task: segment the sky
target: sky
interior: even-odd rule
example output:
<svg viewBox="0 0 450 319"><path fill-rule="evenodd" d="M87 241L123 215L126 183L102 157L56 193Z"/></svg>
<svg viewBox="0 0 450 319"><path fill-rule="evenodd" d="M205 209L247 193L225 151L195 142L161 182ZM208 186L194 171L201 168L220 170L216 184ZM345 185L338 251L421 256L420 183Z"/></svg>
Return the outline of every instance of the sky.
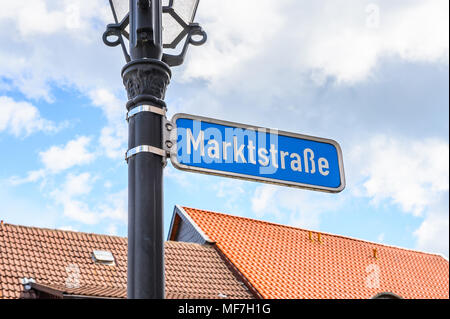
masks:
<svg viewBox="0 0 450 319"><path fill-rule="evenodd" d="M181 205L252 218L400 247L440 254L448 259L449 245L449 2L445 0L320 0L316 1L298 0L201 0L196 18L209 36L204 46L190 47L184 65L172 69L172 77L166 96L169 118L178 113L186 113L331 139L339 142L343 153L346 187L341 193L333 194L179 171L169 163L164 172L164 217L166 235L169 228L174 206ZM125 61L120 49L103 45L102 35L112 18L107 0L0 0L0 206L0 219L7 223L127 236L127 165L123 157L127 149L126 94L120 74Z"/></svg>

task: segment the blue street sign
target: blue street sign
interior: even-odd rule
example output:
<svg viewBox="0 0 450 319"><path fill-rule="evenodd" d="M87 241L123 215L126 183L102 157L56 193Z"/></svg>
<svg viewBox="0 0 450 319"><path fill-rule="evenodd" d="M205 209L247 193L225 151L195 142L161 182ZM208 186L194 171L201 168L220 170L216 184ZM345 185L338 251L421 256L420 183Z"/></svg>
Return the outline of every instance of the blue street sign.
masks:
<svg viewBox="0 0 450 319"><path fill-rule="evenodd" d="M176 142L171 149L171 163L178 169L269 183L329 192L341 192L345 186L345 180L341 148L338 143L332 140L269 129L186 114L176 114L171 121L176 125L173 138Z"/></svg>

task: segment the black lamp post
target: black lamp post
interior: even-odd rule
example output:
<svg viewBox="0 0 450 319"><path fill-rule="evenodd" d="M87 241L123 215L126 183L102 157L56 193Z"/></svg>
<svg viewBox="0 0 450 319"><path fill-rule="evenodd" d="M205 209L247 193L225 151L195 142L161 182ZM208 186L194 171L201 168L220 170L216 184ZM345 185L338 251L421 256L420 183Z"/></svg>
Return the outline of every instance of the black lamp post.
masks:
<svg viewBox="0 0 450 319"><path fill-rule="evenodd" d="M108 25L103 37L104 43L109 46L121 46L127 63L122 70L122 76L129 100L126 105L129 128L129 149L126 155L128 166L128 271L127 294L128 298L147 299L164 299L164 252L163 229L163 171L166 161L167 149L163 124L165 120L166 107L164 96L171 77L170 67L182 64L189 44L200 45L206 42L206 34L198 24L193 23L199 0L109 0L114 17L115 23ZM175 48L185 37L185 42L178 56L163 53L163 48ZM127 39L129 43L129 54L126 48Z"/></svg>

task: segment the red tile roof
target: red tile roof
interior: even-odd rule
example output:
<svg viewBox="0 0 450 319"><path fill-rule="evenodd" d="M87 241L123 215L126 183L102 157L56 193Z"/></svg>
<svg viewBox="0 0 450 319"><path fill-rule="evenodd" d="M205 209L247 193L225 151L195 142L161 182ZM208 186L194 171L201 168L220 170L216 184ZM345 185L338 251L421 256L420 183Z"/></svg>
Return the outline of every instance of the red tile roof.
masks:
<svg viewBox="0 0 450 319"><path fill-rule="evenodd" d="M388 292L396 294L403 298L449 298L449 262L441 256L383 245L336 235L312 232L302 229L207 211L184 207L183 209L207 237L212 240L223 253L249 281L264 298L370 298L381 292Z"/></svg>
<svg viewBox="0 0 450 319"><path fill-rule="evenodd" d="M85 286L75 287L68 287L64 285L60 285L54 284L51 285L47 284L34 284L30 284L34 290L45 292L55 296L57 298L63 298L64 295L72 296L73 297L78 296L82 296L94 298L104 298L119 299L126 298L126 288L98 287L89 287ZM28 293L24 293L24 295Z"/></svg>
<svg viewBox="0 0 450 319"><path fill-rule="evenodd" d="M59 295L80 295L96 297L125 298L126 294L127 270L127 239L121 237L91 234L70 231L54 230L20 226L2 223L0 227L0 297L5 299L29 297L20 281L24 278L33 278L37 284L30 284L38 291L53 291ZM228 298L253 298L253 296L231 270L214 246L175 242L165 242L166 298L220 298L219 294ZM114 266L95 263L92 257L93 250L111 251L115 259Z"/></svg>
<svg viewBox="0 0 450 319"><path fill-rule="evenodd" d="M245 299L254 298L247 288L242 282L231 270L231 269L213 245L205 245L166 241L165 257L166 289L170 298L194 299L213 298L218 298L220 294L229 298Z"/></svg>

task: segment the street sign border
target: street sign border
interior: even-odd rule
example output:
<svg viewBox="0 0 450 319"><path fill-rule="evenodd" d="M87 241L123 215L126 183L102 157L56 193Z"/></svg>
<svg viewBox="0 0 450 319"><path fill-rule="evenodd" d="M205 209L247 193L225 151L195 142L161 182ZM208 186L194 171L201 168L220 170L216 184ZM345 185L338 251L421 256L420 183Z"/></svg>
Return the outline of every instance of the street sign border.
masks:
<svg viewBox="0 0 450 319"><path fill-rule="evenodd" d="M213 175L257 182L260 182L282 186L286 186L304 189L333 193L340 193L346 186L344 171L342 151L340 146L336 141L329 139L311 136L262 127L216 119L184 113L176 113L171 120L174 126L173 133L175 137L173 145L170 150L170 158L172 165L176 168L181 170L200 173L209 175ZM258 129L266 130L269 135L271 131L276 130L278 135L330 144L336 148L340 173L340 185L336 188L321 186L315 186L308 184L280 180L271 178L242 174L240 173L228 172L186 165L178 162L177 155L177 142L178 136L176 122L179 119L186 119L233 127L258 131Z"/></svg>

